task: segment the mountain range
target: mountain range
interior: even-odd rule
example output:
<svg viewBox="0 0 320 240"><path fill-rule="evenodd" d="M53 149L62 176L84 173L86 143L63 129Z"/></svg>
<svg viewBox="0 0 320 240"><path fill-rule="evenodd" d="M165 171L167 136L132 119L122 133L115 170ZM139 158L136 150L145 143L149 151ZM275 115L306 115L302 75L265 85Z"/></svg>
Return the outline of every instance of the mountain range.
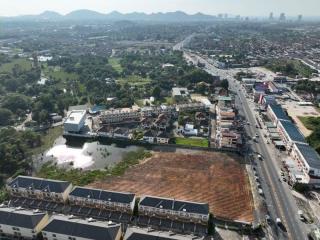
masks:
<svg viewBox="0 0 320 240"><path fill-rule="evenodd" d="M13 17L1 17L2 20L15 21L66 21L70 20L74 21L93 20L114 20L119 21L119 20L142 21L155 21L174 22L197 21L212 21L216 19L216 16L203 14L201 13L191 14L191 15L181 11L162 13L153 13L149 14L137 12L129 13L124 14L116 11L106 14L90 10L82 9L84 10L79 10L73 11L65 15L62 15L56 12L50 11L46 11L40 14L36 15L24 15Z"/></svg>

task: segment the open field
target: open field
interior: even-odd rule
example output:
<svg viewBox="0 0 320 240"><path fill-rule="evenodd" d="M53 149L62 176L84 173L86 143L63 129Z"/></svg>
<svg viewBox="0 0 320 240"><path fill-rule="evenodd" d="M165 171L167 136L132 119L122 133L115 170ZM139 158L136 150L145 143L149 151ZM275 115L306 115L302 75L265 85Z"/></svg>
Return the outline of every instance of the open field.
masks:
<svg viewBox="0 0 320 240"><path fill-rule="evenodd" d="M148 84L151 82L151 79L147 78L144 78L140 76L134 75L130 75L132 76L126 76L128 77L118 79L117 82L121 84L123 84L127 83L131 86L140 86Z"/></svg>
<svg viewBox="0 0 320 240"><path fill-rule="evenodd" d="M195 146L198 147L208 147L208 139L200 138L175 138L175 143L179 145Z"/></svg>
<svg viewBox="0 0 320 240"><path fill-rule="evenodd" d="M316 129L316 128L320 126L320 117L304 117L300 116L299 118L302 123L303 123L306 128L312 131Z"/></svg>
<svg viewBox="0 0 320 240"><path fill-rule="evenodd" d="M150 158L141 163L130 168L122 176L114 177L110 177L103 181L97 181L89 186L108 190L132 192L137 194L138 196L149 195L174 198L183 200L209 203L210 209L214 216L226 219L252 222L254 217L253 215L254 207L249 181L245 171L245 167L238 162L242 160L236 155L231 155L222 153L204 152L199 152L192 154L168 153L156 153Z"/></svg>
<svg viewBox="0 0 320 240"><path fill-rule="evenodd" d="M123 69L120 63L120 59L118 58L109 58L108 61L111 66L119 73L120 73L124 70Z"/></svg>
<svg viewBox="0 0 320 240"><path fill-rule="evenodd" d="M11 72L13 68L15 65L19 65L21 69L26 70L30 70L32 66L31 65L31 61L29 61L26 59L15 59L15 60L9 63L2 64L0 67L0 72Z"/></svg>

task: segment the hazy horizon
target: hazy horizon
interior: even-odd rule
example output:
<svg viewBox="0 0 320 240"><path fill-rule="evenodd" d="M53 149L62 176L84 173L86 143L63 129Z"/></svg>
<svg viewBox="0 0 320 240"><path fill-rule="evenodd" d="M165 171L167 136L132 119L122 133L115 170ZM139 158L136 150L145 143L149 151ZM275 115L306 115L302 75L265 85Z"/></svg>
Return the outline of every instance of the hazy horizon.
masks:
<svg viewBox="0 0 320 240"><path fill-rule="evenodd" d="M45 11L54 11L62 14L66 14L72 11L82 9L92 10L103 13L108 13L114 11L118 11L122 13L139 12L149 13L183 11L189 14L193 14L199 12L212 15L216 15L222 13L227 13L232 15L253 16L268 16L271 11L276 18L282 11L288 16L296 16L300 14L307 16L320 16L318 9L320 8L320 0L306 0L302 2L301 0L269 0L266 2L262 0L160 0L112 0L108 1L94 0L76 0L76 4L74 0L28 0L28 4L23 4L23 0L14 0L4 3L4 0L0 0L1 3L0 16L13 16L35 14L39 14Z"/></svg>

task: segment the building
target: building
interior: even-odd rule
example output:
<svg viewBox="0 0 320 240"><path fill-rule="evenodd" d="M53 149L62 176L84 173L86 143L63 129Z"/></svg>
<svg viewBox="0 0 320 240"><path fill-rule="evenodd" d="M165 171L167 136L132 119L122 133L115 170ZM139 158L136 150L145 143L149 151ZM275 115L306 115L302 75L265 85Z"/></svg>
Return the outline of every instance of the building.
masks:
<svg viewBox="0 0 320 240"><path fill-rule="evenodd" d="M157 133L156 138L157 143L164 144L168 144L170 139L170 136L165 132L160 131L160 132Z"/></svg>
<svg viewBox="0 0 320 240"><path fill-rule="evenodd" d="M292 150L291 154L293 158L293 159L297 161L299 166L304 173L308 175L312 178L319 178L320 180L320 157L318 153L310 146L306 144L296 143L295 143Z"/></svg>
<svg viewBox="0 0 320 240"><path fill-rule="evenodd" d="M191 236L172 234L171 232L157 231L149 231L148 229L135 227L129 227L126 231L125 235L124 236L124 240L191 240L195 237ZM200 240L204 238L196 238L196 239Z"/></svg>
<svg viewBox="0 0 320 240"><path fill-rule="evenodd" d="M179 112L198 111L200 111L208 109L208 108L205 104L201 103L189 103L187 104L180 104L176 105L176 111Z"/></svg>
<svg viewBox="0 0 320 240"><path fill-rule="evenodd" d="M154 143L155 141L156 134L153 130L149 130L145 132L143 136L143 141L145 141L149 143Z"/></svg>
<svg viewBox="0 0 320 240"><path fill-rule="evenodd" d="M241 136L239 133L231 131L223 131L220 133L220 137L218 140L218 147L223 148L223 147L230 148L235 148L235 149L239 147L242 143Z"/></svg>
<svg viewBox="0 0 320 240"><path fill-rule="evenodd" d="M24 239L36 239L39 234L48 222L49 218L48 214L41 212L29 210L25 210L16 208L11 208L0 206L0 234L0 239L9 239L4 236L11 238L19 239L23 238Z"/></svg>
<svg viewBox="0 0 320 240"><path fill-rule="evenodd" d="M122 108L120 109L115 109L111 110L103 111L100 117L100 119L103 124L107 124L125 122L138 122L140 119L140 109L138 108Z"/></svg>
<svg viewBox="0 0 320 240"><path fill-rule="evenodd" d="M59 215L52 218L42 232L43 238L45 240L121 240L121 225L113 223L96 221L92 219L83 220L78 218Z"/></svg>
<svg viewBox="0 0 320 240"><path fill-rule="evenodd" d="M189 92L187 88L182 88L174 87L176 88L172 88L172 97L189 97Z"/></svg>
<svg viewBox="0 0 320 240"><path fill-rule="evenodd" d="M69 195L69 203L72 205L85 206L95 208L107 209L107 210L131 213L133 212L135 201L135 194L130 193L116 192L112 191L108 191L97 189L81 187L75 187Z"/></svg>
<svg viewBox="0 0 320 240"><path fill-rule="evenodd" d="M13 180L6 186L11 196L17 197L21 197L34 199L43 200L54 202L64 202L68 199L68 195L72 188L72 184L70 182L64 181L45 179L33 177L25 176L18 176Z"/></svg>
<svg viewBox="0 0 320 240"><path fill-rule="evenodd" d="M200 223L207 225L209 218L209 208L208 204L204 203L199 203L186 201L182 201L173 199L157 197L149 196L145 196L140 199L139 206L138 205L139 215L154 215L160 217L167 218L171 218L176 220L179 219L183 221L190 221Z"/></svg>
<svg viewBox="0 0 320 240"><path fill-rule="evenodd" d="M80 132L83 127L84 127L86 118L86 110L72 110L67 119L64 123L64 131L67 132Z"/></svg>
<svg viewBox="0 0 320 240"><path fill-rule="evenodd" d="M290 152L291 152L292 149L294 144L296 143L307 144L304 137L300 131L298 129L292 122L283 120L281 120L278 122L277 129L279 134L284 144L287 151Z"/></svg>
<svg viewBox="0 0 320 240"><path fill-rule="evenodd" d="M198 129L194 128L194 125L192 124L186 124L183 130L183 134L187 136L197 136L198 134Z"/></svg>
<svg viewBox="0 0 320 240"><path fill-rule="evenodd" d="M270 119L275 126L277 126L279 121L281 120L286 121L290 121L289 117L287 115L284 111L282 107L280 105L276 104L269 104L267 108L267 114Z"/></svg>

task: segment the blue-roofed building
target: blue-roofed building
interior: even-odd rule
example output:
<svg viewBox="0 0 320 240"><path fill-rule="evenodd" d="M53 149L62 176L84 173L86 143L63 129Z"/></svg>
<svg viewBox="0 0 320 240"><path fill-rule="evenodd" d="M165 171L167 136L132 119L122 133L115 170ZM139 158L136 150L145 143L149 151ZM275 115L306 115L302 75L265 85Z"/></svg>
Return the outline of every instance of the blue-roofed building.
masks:
<svg viewBox="0 0 320 240"><path fill-rule="evenodd" d="M277 129L282 140L285 145L287 151L290 152L291 152L292 149L294 144L296 143L307 144L305 140L305 138L296 126L291 121L281 120L278 122Z"/></svg>
<svg viewBox="0 0 320 240"><path fill-rule="evenodd" d="M310 146L306 144L295 143L292 152L292 156L298 163L301 168L305 174L309 175L312 178L320 178L320 157L318 153Z"/></svg>
<svg viewBox="0 0 320 240"><path fill-rule="evenodd" d="M277 104L269 104L267 108L267 114L271 121L277 126L279 121L281 120L286 121L290 121L290 119L285 112L281 106Z"/></svg>
<svg viewBox="0 0 320 240"><path fill-rule="evenodd" d="M18 176L7 184L7 189L11 196L22 197L34 199L45 200L57 202L66 202L68 195L72 188L72 184L70 182L57 180L46 179L26 176Z"/></svg>

